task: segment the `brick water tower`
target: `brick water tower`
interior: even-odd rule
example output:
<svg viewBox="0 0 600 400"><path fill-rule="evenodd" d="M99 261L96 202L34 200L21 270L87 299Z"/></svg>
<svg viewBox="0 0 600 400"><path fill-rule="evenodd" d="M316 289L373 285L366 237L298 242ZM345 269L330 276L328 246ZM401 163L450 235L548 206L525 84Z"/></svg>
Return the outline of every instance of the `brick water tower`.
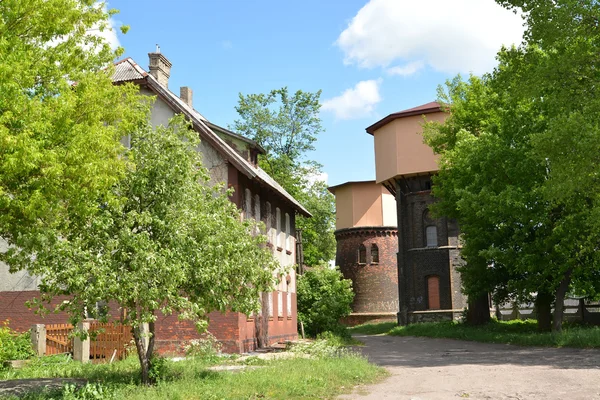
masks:
<svg viewBox="0 0 600 400"><path fill-rule="evenodd" d="M328 188L336 197L336 228L335 235L337 243L336 262L345 278L352 280L355 296L352 306L352 314L344 321L349 325L354 325L370 321L395 320L398 309L398 280L396 254L398 248L396 206L394 196L383 186L372 181L363 181L359 182L349 182Z"/></svg>

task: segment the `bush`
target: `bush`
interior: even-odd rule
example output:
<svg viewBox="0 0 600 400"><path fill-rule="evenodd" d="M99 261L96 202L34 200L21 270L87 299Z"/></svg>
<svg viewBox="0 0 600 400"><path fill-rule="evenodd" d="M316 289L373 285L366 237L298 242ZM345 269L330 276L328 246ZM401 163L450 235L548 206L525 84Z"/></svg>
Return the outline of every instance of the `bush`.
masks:
<svg viewBox="0 0 600 400"><path fill-rule="evenodd" d="M183 345L182 348L186 355L191 357L212 358L216 356L221 353L222 348L222 344L218 341L216 337L209 332L207 332L203 338L190 340L187 344Z"/></svg>
<svg viewBox="0 0 600 400"><path fill-rule="evenodd" d="M31 343L30 335L27 333L19 333L14 331L7 326L8 322L4 322L0 328L0 369L5 361L12 360L22 360L31 358L34 354Z"/></svg>
<svg viewBox="0 0 600 400"><path fill-rule="evenodd" d="M297 296L298 320L303 322L305 331L308 335L313 336L328 331L344 336L347 329L340 323L340 319L348 315L351 311L350 306L354 297L351 281L344 278L339 270L326 267L316 267L308 271L298 279Z"/></svg>

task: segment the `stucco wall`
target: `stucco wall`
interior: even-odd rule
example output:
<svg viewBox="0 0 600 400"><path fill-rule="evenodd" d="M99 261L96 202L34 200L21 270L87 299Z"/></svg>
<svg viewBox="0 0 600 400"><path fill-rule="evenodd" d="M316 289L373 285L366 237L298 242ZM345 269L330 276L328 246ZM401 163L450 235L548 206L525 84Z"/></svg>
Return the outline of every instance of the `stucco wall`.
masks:
<svg viewBox="0 0 600 400"><path fill-rule="evenodd" d="M397 226L395 199L383 186L372 181L366 182L352 182L333 188L336 201L336 229L344 229L356 227L379 226Z"/></svg>
<svg viewBox="0 0 600 400"><path fill-rule="evenodd" d="M380 183L402 175L413 175L418 173L433 172L438 170L437 162L438 156L434 154L431 148L423 143L422 131L423 117L417 115L396 119L382 127L374 132L374 142L376 166L376 181ZM448 114L441 112L426 114L426 120L443 122Z"/></svg>
<svg viewBox="0 0 600 400"><path fill-rule="evenodd" d="M25 271L21 271L14 273L10 273L8 265L4 263L0 262L0 292L5 291L26 291L37 290L39 282L39 278L35 276L32 276ZM7 245L6 241L0 238L0 252L5 252L7 249Z"/></svg>

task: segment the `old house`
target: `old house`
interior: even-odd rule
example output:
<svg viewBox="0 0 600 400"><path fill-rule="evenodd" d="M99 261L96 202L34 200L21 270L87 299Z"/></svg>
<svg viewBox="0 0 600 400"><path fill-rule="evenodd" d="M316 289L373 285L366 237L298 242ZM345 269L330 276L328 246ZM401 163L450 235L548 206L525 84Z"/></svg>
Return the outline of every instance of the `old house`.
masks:
<svg viewBox="0 0 600 400"><path fill-rule="evenodd" d="M268 315L259 325L259 319L239 313L211 313L209 330L224 346L224 352L241 352L256 348L258 335L267 344L297 338L296 285L296 246L295 221L296 215L310 216L309 212L257 165L257 157L265 151L257 143L210 122L193 107L192 90L188 87L180 87L178 95L171 91L168 86L172 64L162 53L149 53L149 70L145 70L129 57L115 64L114 84L132 83L138 85L141 94L156 97L152 107L151 120L152 126L167 125L170 118L182 113L191 123L201 140L198 151L202 153L203 163L210 173L212 183L223 183L234 190L231 200L239 207L242 218L251 218L262 221L266 227L269 246L280 265L288 271L279 281L275 291L263 296L263 314ZM8 278L4 283L0 278L0 321L11 319L10 326L18 330L25 330L35 323L66 322L66 315L51 314L43 320L25 307L24 302L36 296L38 281L24 272L17 275L8 274L6 266L0 268ZM171 353L179 351L181 343L199 337L193 324L185 321L180 321L174 316L159 316L156 326L156 344L158 352ZM123 144L128 146L128 138L123 138Z"/></svg>
<svg viewBox="0 0 600 400"><path fill-rule="evenodd" d="M398 280L396 254L398 246L396 208L395 200L385 187L373 181L363 181L361 182L348 182L328 188L335 195L336 205L336 262L345 278L352 280L355 295L352 305L352 312L345 320L345 324L352 325L364 323L368 321L395 320L398 309Z"/></svg>

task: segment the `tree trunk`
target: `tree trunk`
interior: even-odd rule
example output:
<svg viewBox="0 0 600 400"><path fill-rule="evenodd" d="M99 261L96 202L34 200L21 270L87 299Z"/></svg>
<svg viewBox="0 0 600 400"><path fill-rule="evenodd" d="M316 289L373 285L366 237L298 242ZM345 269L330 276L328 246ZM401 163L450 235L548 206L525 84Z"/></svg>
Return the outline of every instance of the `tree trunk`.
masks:
<svg viewBox="0 0 600 400"><path fill-rule="evenodd" d="M552 328L552 332L558 333L562 331L563 312L564 306L564 299L568 290L571 280L571 276L574 268L569 268L566 272L558 287L556 291L556 295L554 316Z"/></svg>
<svg viewBox="0 0 600 400"><path fill-rule="evenodd" d="M133 334L139 361L140 361L141 373L141 383L144 385L149 386L156 383L155 377L150 377L150 372L152 365L152 358L155 340L155 326L154 322L148 323L148 332L144 329L143 324L133 329ZM148 345L146 349L145 339L149 335Z"/></svg>
<svg viewBox="0 0 600 400"><path fill-rule="evenodd" d="M270 313L269 306L269 297L268 293L262 293L261 310L256 316L255 321L255 331L257 343L257 348L263 348L268 347L268 326Z"/></svg>
<svg viewBox="0 0 600 400"><path fill-rule="evenodd" d="M535 302L535 306L538 324L538 330L543 332L550 331L552 327L552 320L551 305L553 300L553 296L549 293L541 291L539 291L536 298Z"/></svg>
<svg viewBox="0 0 600 400"><path fill-rule="evenodd" d="M482 293L476 296L469 296L468 304L468 308L466 318L466 323L472 325L482 325L490 322L491 318L490 313L489 298L488 293Z"/></svg>

